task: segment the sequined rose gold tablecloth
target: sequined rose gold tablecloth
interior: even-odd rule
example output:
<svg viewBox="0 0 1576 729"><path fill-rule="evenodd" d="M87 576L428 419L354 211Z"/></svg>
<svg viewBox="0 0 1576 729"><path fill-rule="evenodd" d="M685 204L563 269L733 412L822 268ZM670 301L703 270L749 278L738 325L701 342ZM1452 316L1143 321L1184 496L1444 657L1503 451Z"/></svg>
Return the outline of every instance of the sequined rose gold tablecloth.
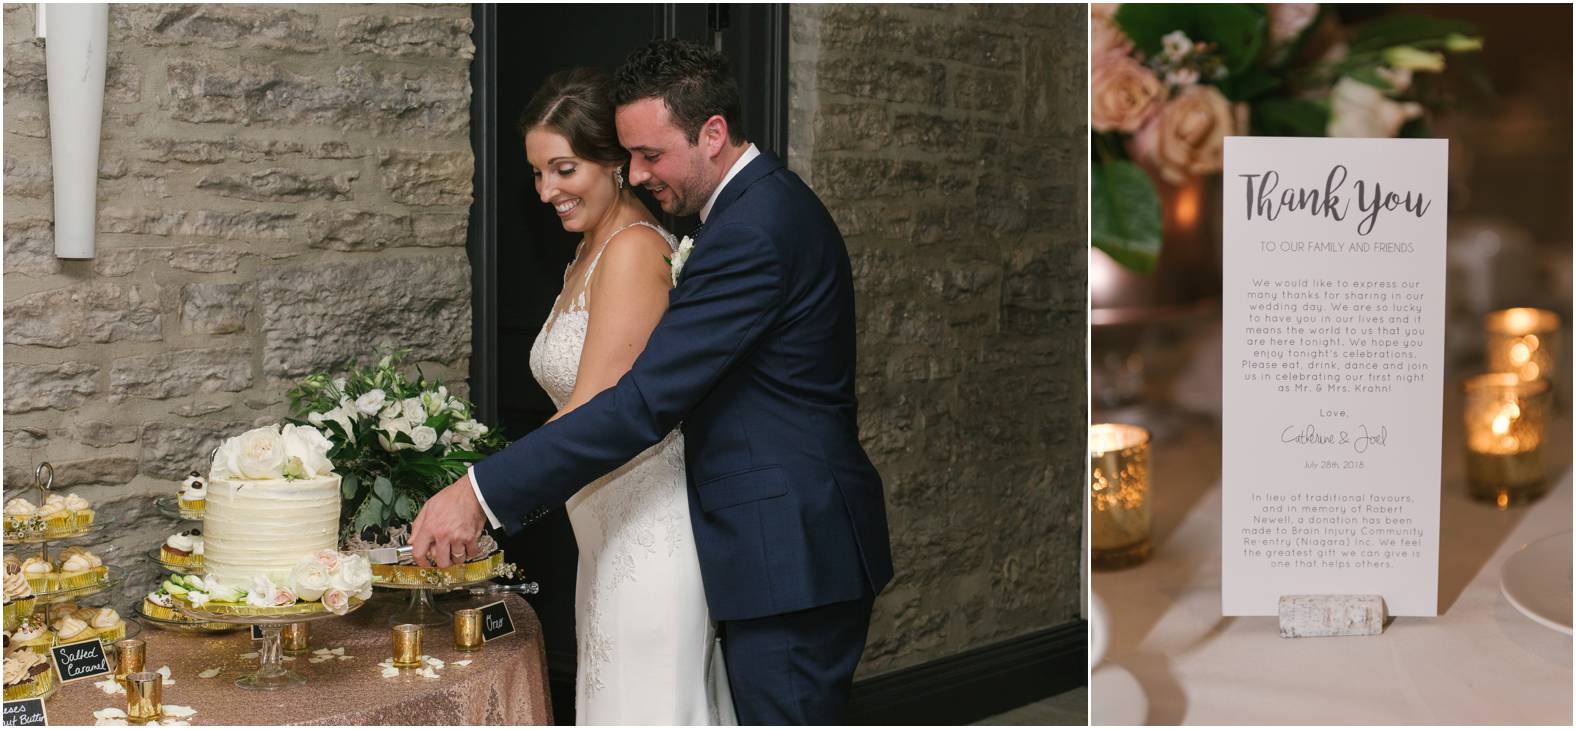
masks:
<svg viewBox="0 0 1576 729"><path fill-rule="evenodd" d="M139 636L147 641L147 668L171 667L174 684L163 687L163 703L193 707L197 713L188 719L193 725L275 724L336 725L533 725L552 723L541 629L535 613L521 597L505 596L517 633L486 643L483 649L466 654L454 650L450 627L427 627L423 639L423 652L447 663L433 680L406 669L397 677L383 678L377 664L391 657L390 632L385 618L403 603L404 594L378 594L371 604L346 617L311 623L311 649L343 647L351 659L312 663L310 651L284 664L307 678L307 685L276 691L252 691L236 687L233 680L256 669L257 659L239 657L257 649L246 630L215 636L164 631L150 626ZM94 725L93 711L111 707L126 709L124 694L110 696L86 680L64 686L47 702L50 724ZM493 597L482 600L442 600L439 604L446 610L498 601ZM199 673L212 668L222 669L215 678L200 678ZM473 660L469 666L453 665L464 658Z"/></svg>

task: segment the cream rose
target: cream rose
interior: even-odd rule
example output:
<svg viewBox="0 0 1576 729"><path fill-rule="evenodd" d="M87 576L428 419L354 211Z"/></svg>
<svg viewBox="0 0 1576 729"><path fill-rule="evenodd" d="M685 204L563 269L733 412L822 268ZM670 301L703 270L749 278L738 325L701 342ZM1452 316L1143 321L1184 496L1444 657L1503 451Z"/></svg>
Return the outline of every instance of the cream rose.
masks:
<svg viewBox="0 0 1576 729"><path fill-rule="evenodd" d="M1110 52L1093 58L1090 80L1092 92L1090 115L1091 128L1100 132L1116 131L1131 132L1138 130L1153 114L1163 100L1164 85L1154 73L1124 53Z"/></svg>
<svg viewBox="0 0 1576 729"><path fill-rule="evenodd" d="M268 426L247 431L235 439L236 446L231 455L231 467L234 473L242 478L258 480L280 478L283 474L286 458L286 454L278 426Z"/></svg>
<svg viewBox="0 0 1576 729"><path fill-rule="evenodd" d="M329 569L325 567L314 559L310 557L293 567L289 575L289 584L297 596L306 601L315 601L320 599L323 593L329 586Z"/></svg>
<svg viewBox="0 0 1576 729"><path fill-rule="evenodd" d="M1327 131L1330 137L1387 138L1396 136L1407 121L1422 115L1424 109L1418 104L1397 102L1388 98L1379 89L1348 77L1342 77L1331 90L1331 116Z"/></svg>
<svg viewBox="0 0 1576 729"><path fill-rule="evenodd" d="M285 425L281 433L281 439L286 455L288 468L292 474L304 478L313 478L331 473L334 467L327 455L334 444L317 430L309 426Z"/></svg>
<svg viewBox="0 0 1576 729"><path fill-rule="evenodd" d="M344 590L338 589L330 589L322 594L322 603L327 610L337 615L346 615L349 611L349 596Z"/></svg>
<svg viewBox="0 0 1576 729"><path fill-rule="evenodd" d="M1224 138L1234 133L1234 113L1231 103L1213 86L1201 85L1186 88L1162 108L1159 113L1133 137L1131 151L1134 157L1158 172L1162 179L1173 184L1180 184L1190 177L1216 172L1222 168Z"/></svg>
<svg viewBox="0 0 1576 729"><path fill-rule="evenodd" d="M420 452L423 452L431 448L436 444L438 436L435 430L427 426L423 425L417 427L412 430L411 435L414 445L414 449Z"/></svg>
<svg viewBox="0 0 1576 729"><path fill-rule="evenodd" d="M342 589L349 595L362 599L370 598L372 591L372 573L369 560L360 555L352 554L344 557L336 569L331 572L329 578L330 589Z"/></svg>
<svg viewBox="0 0 1576 729"><path fill-rule="evenodd" d="M384 407L386 395L382 389L374 389L357 398L355 402L357 409L364 415L370 416L375 415Z"/></svg>

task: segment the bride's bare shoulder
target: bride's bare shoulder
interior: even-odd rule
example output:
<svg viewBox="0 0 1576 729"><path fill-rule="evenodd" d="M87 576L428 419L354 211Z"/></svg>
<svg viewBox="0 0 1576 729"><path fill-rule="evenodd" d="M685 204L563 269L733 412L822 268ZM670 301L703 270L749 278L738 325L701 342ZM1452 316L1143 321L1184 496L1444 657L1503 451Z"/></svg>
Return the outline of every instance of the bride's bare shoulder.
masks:
<svg viewBox="0 0 1576 729"><path fill-rule="evenodd" d="M671 257L672 249L667 239L655 228L645 225L633 225L615 235L608 241L594 275L595 280L602 282L639 280L650 277L655 273L665 275L668 270L667 258Z"/></svg>

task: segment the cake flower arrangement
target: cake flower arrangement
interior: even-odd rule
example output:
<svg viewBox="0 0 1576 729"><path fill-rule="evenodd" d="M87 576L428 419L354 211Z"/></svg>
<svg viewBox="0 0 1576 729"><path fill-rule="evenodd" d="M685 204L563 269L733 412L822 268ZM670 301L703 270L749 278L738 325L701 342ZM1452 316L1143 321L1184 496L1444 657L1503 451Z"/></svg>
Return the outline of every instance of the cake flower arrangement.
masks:
<svg viewBox="0 0 1576 729"><path fill-rule="evenodd" d="M319 428L333 445L328 454L342 474L341 535L346 538L360 536L383 544L394 527L412 522L427 499L463 475L468 465L502 449L507 443L500 433L475 420L473 404L449 392L442 383L429 382L417 367L414 380L401 371L406 352L398 351L383 355L375 365L356 368L337 378L321 372L308 376L288 393L294 422Z"/></svg>
<svg viewBox="0 0 1576 729"><path fill-rule="evenodd" d="M324 609L337 615L346 615L354 603L369 599L372 594L372 567L363 555L340 553L334 550L322 550L302 558L291 570L287 579L281 585L264 575L254 576L250 584L244 588L194 576L171 576L163 585L166 592L196 608L241 614L266 614L280 608L295 608L300 603L321 602Z"/></svg>

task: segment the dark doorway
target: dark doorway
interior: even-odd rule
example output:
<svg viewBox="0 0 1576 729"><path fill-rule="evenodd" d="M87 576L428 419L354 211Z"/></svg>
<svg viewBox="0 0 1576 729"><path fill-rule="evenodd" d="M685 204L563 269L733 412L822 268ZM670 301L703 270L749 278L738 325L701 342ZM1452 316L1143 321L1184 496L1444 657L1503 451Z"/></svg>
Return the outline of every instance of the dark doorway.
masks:
<svg viewBox="0 0 1576 729"><path fill-rule="evenodd" d="M563 273L580 239L561 228L555 214L537 200L516 123L525 103L549 74L571 67L595 66L611 73L632 49L658 38L681 38L714 45L730 56L744 98L746 135L760 147L786 159L787 6L783 5L680 5L658 4L598 5L509 4L475 6L477 57L473 67L473 144L478 161L469 247L473 286L473 355L471 365L471 393L485 421L501 425L510 438L521 438L553 415L555 408L528 371L529 350L561 286ZM574 723L574 597L577 551L566 515L560 510L504 543L506 552L542 590L532 601L544 628L555 721ZM670 229L682 235L695 228L696 221L658 215Z"/></svg>

